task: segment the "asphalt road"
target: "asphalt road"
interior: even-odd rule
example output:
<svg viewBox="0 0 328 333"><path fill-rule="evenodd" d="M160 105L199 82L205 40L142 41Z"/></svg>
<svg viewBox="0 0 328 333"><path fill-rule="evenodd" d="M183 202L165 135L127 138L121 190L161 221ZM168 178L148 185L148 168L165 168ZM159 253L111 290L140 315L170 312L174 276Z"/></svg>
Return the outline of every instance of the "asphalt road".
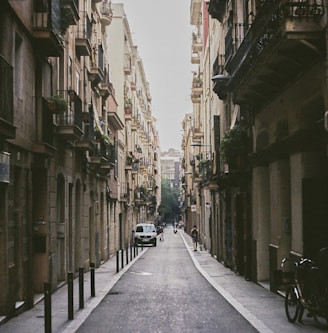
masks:
<svg viewBox="0 0 328 333"><path fill-rule="evenodd" d="M164 233L164 241L158 241L157 247L151 247L121 278L78 330L77 333L108 333L112 332L119 333L139 332L146 333L180 333L205 332L209 333L216 332L240 332L247 333L256 331L206 280L197 270L194 266L179 234L175 234L169 226Z"/></svg>

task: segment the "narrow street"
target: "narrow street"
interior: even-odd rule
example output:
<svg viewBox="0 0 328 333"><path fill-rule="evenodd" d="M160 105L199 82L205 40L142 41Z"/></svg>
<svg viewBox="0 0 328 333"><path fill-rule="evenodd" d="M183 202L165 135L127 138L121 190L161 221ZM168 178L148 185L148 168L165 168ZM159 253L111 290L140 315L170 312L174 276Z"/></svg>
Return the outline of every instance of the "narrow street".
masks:
<svg viewBox="0 0 328 333"><path fill-rule="evenodd" d="M97 332L101 333L110 332L180 332L257 332L254 328L208 283L195 267L179 234L174 234L171 227L167 227L164 234L164 241L158 241L157 247L152 247L127 271L80 328L77 332Z"/></svg>

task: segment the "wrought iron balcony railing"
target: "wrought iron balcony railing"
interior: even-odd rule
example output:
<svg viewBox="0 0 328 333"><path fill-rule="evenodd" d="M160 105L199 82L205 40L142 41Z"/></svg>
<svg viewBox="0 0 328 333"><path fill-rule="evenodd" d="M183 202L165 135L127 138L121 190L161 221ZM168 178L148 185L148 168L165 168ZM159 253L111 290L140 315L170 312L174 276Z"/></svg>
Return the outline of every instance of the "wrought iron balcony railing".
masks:
<svg viewBox="0 0 328 333"><path fill-rule="evenodd" d="M35 40L37 47L36 49L44 56L53 56L57 57L62 55L63 51L63 44L59 36L61 33L62 24L61 5L61 0L35 0L34 3L33 26L33 36Z"/></svg>
<svg viewBox="0 0 328 333"><path fill-rule="evenodd" d="M248 102L252 99L252 104L259 105L270 100L279 89L299 75L300 69L305 69L320 59L320 52L316 52L314 48L320 49L324 36L324 23L321 19L324 13L324 7L316 1L311 0L297 1L283 1L265 0L259 8L251 25L245 24L235 24L229 21L229 28L225 37L226 53L225 69L229 74L229 80L226 85L229 91L235 92L234 102L238 104ZM303 43L295 43L296 39L310 41L314 47L308 49ZM273 82L273 76L278 66L282 70L276 78L277 82ZM283 52L286 57L291 59L288 63L278 55ZM271 88L264 92L264 83L268 83ZM270 61L275 64L275 71L270 68ZM303 58L299 59L301 53ZM247 76L247 82L244 81Z"/></svg>
<svg viewBox="0 0 328 333"><path fill-rule="evenodd" d="M90 56L92 51L91 46L92 24L92 23L88 16L87 12L84 12L84 11L79 13L80 19L77 26L76 36L75 40L76 50L77 54L81 56Z"/></svg>

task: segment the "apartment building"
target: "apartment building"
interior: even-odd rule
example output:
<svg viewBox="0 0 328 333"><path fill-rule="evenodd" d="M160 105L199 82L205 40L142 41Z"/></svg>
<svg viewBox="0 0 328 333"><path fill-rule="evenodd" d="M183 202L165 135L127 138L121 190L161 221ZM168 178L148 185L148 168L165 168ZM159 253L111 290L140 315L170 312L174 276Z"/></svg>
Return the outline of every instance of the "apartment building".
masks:
<svg viewBox="0 0 328 333"><path fill-rule="evenodd" d="M138 205L137 214L143 209L148 218L156 217L159 195L156 191L158 172L156 157L158 142L155 121L150 111L149 87L143 85L138 88L147 104L142 111L147 122L138 133L135 144L144 146L143 171L126 171L126 152L132 150L126 132L132 122L125 117L123 105L125 90L116 80L113 69L123 64L124 52L115 59L111 59L111 49L119 45L117 40L111 40L109 31L113 18L112 3L107 0L5 0L0 3L0 209L1 220L0 237L0 279L2 287L0 291L0 316L12 316L23 310L33 306L36 295L44 292L44 282L50 282L52 290L66 282L68 273L78 274L79 268L89 270L90 265L99 266L116 251L130 245L133 225L128 208L136 204L127 183L134 177L137 184L147 185L146 199ZM131 48L126 51L132 57L136 50L131 40Z"/></svg>
<svg viewBox="0 0 328 333"><path fill-rule="evenodd" d="M180 186L180 171L181 167L182 153L179 151L172 148L167 151L162 151L161 154L160 158L161 164L161 178L164 179L168 180L170 183L172 188L179 188Z"/></svg>
<svg viewBox="0 0 328 333"><path fill-rule="evenodd" d="M157 222L157 211L160 201L160 189L159 148L159 140L156 128L156 118L152 115L150 90L142 60L139 55L137 46L134 45L127 17L122 4L112 4L113 12L113 21L108 32L110 41L116 47L110 47L109 52L113 83L119 92L116 96L118 104L118 111L125 123L125 128L121 139L125 144L121 146L120 155L122 167L119 176L121 187L121 198L125 203L125 212L126 224L130 233L134 230L137 223L145 221Z"/></svg>
<svg viewBox="0 0 328 333"><path fill-rule="evenodd" d="M195 106L191 119L192 123L185 132L183 144L185 151L185 165L194 175L192 186L197 192L196 199L201 203L197 209L203 242L211 253L237 273L255 281L267 284L274 292L278 287L274 280L275 271L279 269L281 259L285 257L296 259L305 255L315 259L318 250L328 243L326 202L328 193L327 170L327 85L326 76L327 53L326 49L327 1L261 1L191 0L191 23L195 28L192 44L192 63L196 64L195 79L191 96ZM203 165L192 157L193 167L187 159L189 155L206 157ZM210 147L210 155L208 159L206 153ZM210 209L210 214L206 215L206 209ZM187 138L193 136L192 142Z"/></svg>

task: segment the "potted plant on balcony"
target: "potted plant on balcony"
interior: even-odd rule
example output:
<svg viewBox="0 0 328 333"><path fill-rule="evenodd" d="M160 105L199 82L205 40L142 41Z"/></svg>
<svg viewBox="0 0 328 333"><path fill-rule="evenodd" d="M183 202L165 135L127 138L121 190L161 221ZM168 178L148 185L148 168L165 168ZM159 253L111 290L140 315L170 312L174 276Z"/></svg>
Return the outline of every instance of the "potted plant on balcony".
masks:
<svg viewBox="0 0 328 333"><path fill-rule="evenodd" d="M48 105L48 109L54 113L57 114L62 112L66 112L68 108L68 105L66 100L60 96L59 95L55 95L47 98Z"/></svg>
<svg viewBox="0 0 328 333"><path fill-rule="evenodd" d="M108 135L104 133L102 135L102 139L104 143L106 146L110 146L113 145L113 139Z"/></svg>
<svg viewBox="0 0 328 333"><path fill-rule="evenodd" d="M125 114L131 114L132 104L132 102L130 98L126 97L125 96L124 104L124 108Z"/></svg>
<svg viewBox="0 0 328 333"><path fill-rule="evenodd" d="M220 153L222 158L229 164L233 164L240 157L241 153L245 148L246 140L246 134L245 130L243 126L237 124L237 125L225 133L222 140L220 146Z"/></svg>
<svg viewBox="0 0 328 333"><path fill-rule="evenodd" d="M193 78L193 86L194 88L199 87L203 86L202 85L202 80L200 76L198 75L194 75Z"/></svg>

